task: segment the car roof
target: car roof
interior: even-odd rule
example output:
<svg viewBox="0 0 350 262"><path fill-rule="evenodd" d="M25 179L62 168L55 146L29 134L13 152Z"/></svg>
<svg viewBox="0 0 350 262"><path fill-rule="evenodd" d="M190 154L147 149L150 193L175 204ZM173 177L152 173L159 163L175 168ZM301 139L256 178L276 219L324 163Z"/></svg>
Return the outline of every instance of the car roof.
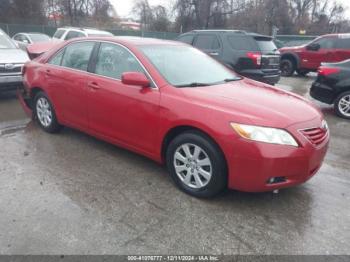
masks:
<svg viewBox="0 0 350 262"><path fill-rule="evenodd" d="M228 30L212 29L209 29L205 30L193 30L184 34L197 33L205 32L212 33L222 33L227 34L231 33L236 34L241 34L250 36L255 37L261 37L272 38L271 36L259 34L253 32L249 32L242 30Z"/></svg>
<svg viewBox="0 0 350 262"><path fill-rule="evenodd" d="M152 45L172 45L181 46L185 46L187 45L181 42L169 40L165 40L153 38L147 38L131 36L120 36L102 37L98 36L100 37L95 37L79 38L71 40L69 41L73 42L77 41L92 40L105 42L106 41L124 44L137 46Z"/></svg>
<svg viewBox="0 0 350 262"><path fill-rule="evenodd" d="M101 30L93 28L87 28L71 27L62 27L57 29L58 30L76 30L86 32L88 34L105 34L107 35L112 34L106 31Z"/></svg>
<svg viewBox="0 0 350 262"><path fill-rule="evenodd" d="M140 45L187 45L177 41L159 39L155 38L144 37L132 36L114 36L110 37L89 37L85 39L91 39L99 41L108 41L115 42L126 43L139 46Z"/></svg>

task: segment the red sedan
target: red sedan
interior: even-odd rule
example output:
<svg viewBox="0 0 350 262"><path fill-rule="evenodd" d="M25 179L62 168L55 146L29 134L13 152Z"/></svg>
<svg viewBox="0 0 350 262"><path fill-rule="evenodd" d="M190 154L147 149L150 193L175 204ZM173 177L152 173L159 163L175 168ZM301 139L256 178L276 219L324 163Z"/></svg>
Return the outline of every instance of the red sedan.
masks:
<svg viewBox="0 0 350 262"><path fill-rule="evenodd" d="M202 52L183 43L150 39L120 37L116 38L101 38L77 39L63 44L31 62L27 63L24 69L24 89L19 98L28 113L32 113L42 128L48 132L57 132L64 126L72 127L114 144L144 155L160 163L166 163L171 176L180 189L196 197L212 197L227 188L250 192L270 191L300 184L311 178L320 168L328 148L329 130L320 111L302 97L239 76Z"/></svg>

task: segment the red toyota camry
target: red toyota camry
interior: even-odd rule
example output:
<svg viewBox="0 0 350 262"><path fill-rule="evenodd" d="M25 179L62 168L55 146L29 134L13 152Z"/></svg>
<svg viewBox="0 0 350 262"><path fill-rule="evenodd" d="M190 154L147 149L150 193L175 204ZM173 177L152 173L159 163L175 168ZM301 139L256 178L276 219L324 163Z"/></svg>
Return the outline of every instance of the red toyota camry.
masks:
<svg viewBox="0 0 350 262"><path fill-rule="evenodd" d="M152 39L120 37L116 38L91 38L77 39L63 44L24 66L24 89L20 95L20 101L28 113L32 113L43 130L51 133L59 131L64 126L72 127L114 144L144 155L160 163L165 163L171 176L179 188L195 197L212 197L227 188L250 192L270 191L304 183L314 175L320 168L328 147L329 135L327 124L319 110L302 97L239 76L202 52L182 43Z"/></svg>

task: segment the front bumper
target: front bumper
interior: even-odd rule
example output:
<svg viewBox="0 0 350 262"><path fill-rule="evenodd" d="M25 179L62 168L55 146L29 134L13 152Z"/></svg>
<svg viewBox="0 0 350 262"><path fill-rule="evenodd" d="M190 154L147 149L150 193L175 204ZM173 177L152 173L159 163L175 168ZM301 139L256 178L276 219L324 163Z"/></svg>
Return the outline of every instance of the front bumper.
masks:
<svg viewBox="0 0 350 262"><path fill-rule="evenodd" d="M23 87L17 89L17 96L20 103L23 109L27 115L31 118L33 117L33 113L31 107L31 102L29 94L26 91Z"/></svg>
<svg viewBox="0 0 350 262"><path fill-rule="evenodd" d="M233 147L230 156L228 163L229 173L229 188L241 191L250 192L263 192L295 186L304 183L314 176L321 167L322 163L327 152L329 141L329 131L327 137L322 144L316 147L311 143L298 131L305 126L296 126L294 132L291 132L301 144L299 147L285 146L264 143L260 143L243 139L239 139ZM277 182L273 183L269 182L273 178L277 178ZM236 149L239 148L239 153Z"/></svg>
<svg viewBox="0 0 350 262"><path fill-rule="evenodd" d="M0 78L0 91L6 91L15 90L19 87L23 85L23 82L22 75L1 75Z"/></svg>
<svg viewBox="0 0 350 262"><path fill-rule="evenodd" d="M251 79L261 82L273 85L278 83L280 80L281 76L281 72L276 70L267 70L255 69L252 69L248 70L244 70L240 72L240 74Z"/></svg>
<svg viewBox="0 0 350 262"><path fill-rule="evenodd" d="M322 103L332 104L336 98L336 94L333 88L327 85L316 81L316 82L313 83L311 88L310 91L310 96L319 101L324 102Z"/></svg>

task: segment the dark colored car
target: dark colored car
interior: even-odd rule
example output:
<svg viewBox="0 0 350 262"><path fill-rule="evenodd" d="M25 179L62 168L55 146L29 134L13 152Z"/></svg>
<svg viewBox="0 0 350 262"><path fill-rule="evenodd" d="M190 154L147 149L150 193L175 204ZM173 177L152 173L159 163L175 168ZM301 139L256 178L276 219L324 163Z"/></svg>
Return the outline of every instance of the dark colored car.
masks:
<svg viewBox="0 0 350 262"><path fill-rule="evenodd" d="M271 37L243 31L233 30L196 30L180 35L177 40L191 45L205 52L238 73L249 78L259 81L274 85L280 80L280 54L272 38Z"/></svg>
<svg viewBox="0 0 350 262"><path fill-rule="evenodd" d="M348 60L338 63L334 63L322 64L318 71L318 76L315 82L314 82L310 91L311 96L317 100L329 104L334 104L337 115L346 119L350 119L350 60Z"/></svg>
<svg viewBox="0 0 350 262"><path fill-rule="evenodd" d="M279 50L281 54L281 70L283 76L292 76L295 71L300 75L304 76L310 72L315 71L319 68L322 63L334 63L343 61L350 58L350 34L331 34L322 36L305 45L294 47L284 47Z"/></svg>

